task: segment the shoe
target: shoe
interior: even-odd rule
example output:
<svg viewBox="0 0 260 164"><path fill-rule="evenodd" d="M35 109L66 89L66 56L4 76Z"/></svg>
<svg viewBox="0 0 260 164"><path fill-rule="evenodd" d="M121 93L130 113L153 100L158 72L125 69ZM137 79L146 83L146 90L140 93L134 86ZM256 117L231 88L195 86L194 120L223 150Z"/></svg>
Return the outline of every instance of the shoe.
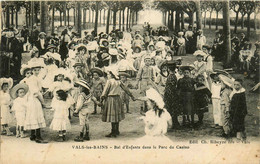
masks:
<svg viewBox="0 0 260 164"><path fill-rule="evenodd" d="M89 141L90 139L91 138L87 135L86 134L83 138L83 140L85 140Z"/></svg>
<svg viewBox="0 0 260 164"><path fill-rule="evenodd" d="M35 141L36 137L36 135L32 135L31 137L30 135L30 140L33 141Z"/></svg>
<svg viewBox="0 0 260 164"><path fill-rule="evenodd" d="M62 137L63 141L66 141L66 136L64 134Z"/></svg>
<svg viewBox="0 0 260 164"><path fill-rule="evenodd" d="M111 133L105 136L105 137L112 138L116 138L116 134L115 134L111 132Z"/></svg>
<svg viewBox="0 0 260 164"><path fill-rule="evenodd" d="M73 140L76 142L83 142L84 141L83 137L79 136L78 136Z"/></svg>
<svg viewBox="0 0 260 164"><path fill-rule="evenodd" d="M46 144L49 143L41 138L37 138L36 137L35 142L38 143Z"/></svg>
<svg viewBox="0 0 260 164"><path fill-rule="evenodd" d="M120 135L120 133L121 132L117 131L116 130L115 135Z"/></svg>
<svg viewBox="0 0 260 164"><path fill-rule="evenodd" d="M96 110L95 112L91 113L94 115L97 114Z"/></svg>
<svg viewBox="0 0 260 164"><path fill-rule="evenodd" d="M128 111L126 113L130 114L132 113Z"/></svg>
<svg viewBox="0 0 260 164"><path fill-rule="evenodd" d="M26 137L22 131L20 137L23 138L25 138Z"/></svg>

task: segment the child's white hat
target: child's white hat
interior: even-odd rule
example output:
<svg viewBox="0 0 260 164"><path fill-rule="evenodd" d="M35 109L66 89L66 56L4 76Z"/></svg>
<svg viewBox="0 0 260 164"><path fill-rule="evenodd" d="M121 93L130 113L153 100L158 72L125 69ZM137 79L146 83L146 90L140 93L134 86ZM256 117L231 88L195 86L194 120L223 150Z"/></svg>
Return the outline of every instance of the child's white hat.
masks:
<svg viewBox="0 0 260 164"><path fill-rule="evenodd" d="M163 109L165 104L164 103L162 96L153 88L151 88L147 90L146 93L146 97L151 100L152 100L156 103L159 108Z"/></svg>
<svg viewBox="0 0 260 164"><path fill-rule="evenodd" d="M23 77L24 73L24 71L31 68L32 67L27 64L22 64L20 71L20 73Z"/></svg>
<svg viewBox="0 0 260 164"><path fill-rule="evenodd" d="M234 80L230 78L229 77L222 74L221 75L220 73L219 78L223 83L231 88L233 88L233 86Z"/></svg>
<svg viewBox="0 0 260 164"><path fill-rule="evenodd" d="M0 78L0 90L2 90L2 85L5 83L9 84L8 85L8 89L12 88L13 84L13 79L11 78Z"/></svg>
<svg viewBox="0 0 260 164"><path fill-rule="evenodd" d="M13 99L17 98L17 94L16 94L19 89L24 89L26 95L27 91L28 93L29 88L27 84L25 83L22 83L18 84L11 89L10 94Z"/></svg>
<svg viewBox="0 0 260 164"><path fill-rule="evenodd" d="M196 56L204 56L202 57L208 56L201 50L196 50L193 55Z"/></svg>

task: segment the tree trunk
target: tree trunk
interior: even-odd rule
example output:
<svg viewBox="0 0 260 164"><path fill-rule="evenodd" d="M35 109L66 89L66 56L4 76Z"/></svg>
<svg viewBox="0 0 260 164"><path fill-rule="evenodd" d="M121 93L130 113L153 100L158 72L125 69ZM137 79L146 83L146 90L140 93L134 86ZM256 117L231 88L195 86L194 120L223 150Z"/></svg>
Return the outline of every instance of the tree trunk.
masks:
<svg viewBox="0 0 260 164"><path fill-rule="evenodd" d="M114 10L113 13L113 30L117 29L116 28L116 20L117 10Z"/></svg>
<svg viewBox="0 0 260 164"><path fill-rule="evenodd" d="M171 21L172 25L174 31L175 29L175 20L174 17L175 19L174 15L174 11L176 15L176 13L173 9L172 12L172 17Z"/></svg>
<svg viewBox="0 0 260 164"><path fill-rule="evenodd" d="M132 26L134 26L134 22L135 16L134 17L135 12L133 10L132 12Z"/></svg>
<svg viewBox="0 0 260 164"><path fill-rule="evenodd" d="M127 18L126 23L126 30L128 30L129 24L128 26L129 20L129 10L130 10L128 6L127 11L127 16L126 20Z"/></svg>
<svg viewBox="0 0 260 164"><path fill-rule="evenodd" d="M18 28L18 12L17 9L15 13L16 17L15 15L15 23L16 21L15 25L16 23L16 28Z"/></svg>
<svg viewBox="0 0 260 164"><path fill-rule="evenodd" d="M89 21L87 22L91 23L91 9L89 7Z"/></svg>
<svg viewBox="0 0 260 164"><path fill-rule="evenodd" d="M173 15L174 17L173 12L175 11L171 10L170 21L170 29L173 30Z"/></svg>
<svg viewBox="0 0 260 164"><path fill-rule="evenodd" d="M113 11L111 9L110 14L111 12L110 17L110 22L114 23L113 22Z"/></svg>
<svg viewBox="0 0 260 164"><path fill-rule="evenodd" d="M132 10L130 8L129 19L129 28L131 28L132 16Z"/></svg>
<svg viewBox="0 0 260 164"><path fill-rule="evenodd" d="M95 24L94 28L95 36L97 35L98 21L99 7L99 2L96 2L95 9L95 14L96 12L95 17Z"/></svg>
<svg viewBox="0 0 260 164"><path fill-rule="evenodd" d="M219 12L217 10L216 15L216 30L218 30L218 14Z"/></svg>
<svg viewBox="0 0 260 164"><path fill-rule="evenodd" d="M28 14L28 27L30 27L31 23L31 14L29 9ZM12 23L13 23L13 22L12 21Z"/></svg>
<svg viewBox="0 0 260 164"><path fill-rule="evenodd" d="M136 17L135 22L136 20L135 24L138 24L138 11L136 11L136 15L135 15Z"/></svg>
<svg viewBox="0 0 260 164"><path fill-rule="evenodd" d="M11 24L14 25L14 8L12 6L11 11Z"/></svg>
<svg viewBox="0 0 260 164"><path fill-rule="evenodd" d="M28 24L28 9L26 9L25 16L26 23L26 27L30 26ZM9 25L8 26L9 28L10 22L10 11L8 9L8 13L7 16Z"/></svg>
<svg viewBox="0 0 260 164"><path fill-rule="evenodd" d="M81 36L81 29L82 31L81 27L82 17L81 7L81 3L79 2L77 2L77 12L78 16L77 23L77 32L79 35L80 38Z"/></svg>
<svg viewBox="0 0 260 164"><path fill-rule="evenodd" d="M63 17L64 21L64 25L65 27L67 23L66 14L66 9L67 11L66 7L66 3L65 3L63 11Z"/></svg>
<svg viewBox="0 0 260 164"><path fill-rule="evenodd" d="M123 9L123 13L121 14L123 14L122 19L123 17L123 23L122 28L124 32L125 30L125 9Z"/></svg>
<svg viewBox="0 0 260 164"><path fill-rule="evenodd" d="M68 23L68 27L70 24L70 17L69 13L70 9L68 9L68 15L67 13L68 19L67 18Z"/></svg>
<svg viewBox="0 0 260 164"><path fill-rule="evenodd" d="M35 11L34 10L34 1L31 1L31 31L33 31L33 27L34 23L35 20L33 19L35 18L34 15ZM17 15L16 16L17 18Z"/></svg>
<svg viewBox="0 0 260 164"><path fill-rule="evenodd" d="M200 1L197 1L195 2L196 6L196 17L197 29L202 29L202 21L201 16L202 18L201 13L201 8Z"/></svg>
<svg viewBox="0 0 260 164"><path fill-rule="evenodd" d="M247 37L250 37L250 17L251 13L248 13L247 16Z"/></svg>
<svg viewBox="0 0 260 164"><path fill-rule="evenodd" d="M86 9L83 9L83 28L86 29Z"/></svg>
<svg viewBox="0 0 260 164"><path fill-rule="evenodd" d="M206 26L206 10L204 13L204 29Z"/></svg>
<svg viewBox="0 0 260 164"><path fill-rule="evenodd" d="M212 19L212 11L210 11L209 26L209 29L211 29Z"/></svg>
<svg viewBox="0 0 260 164"><path fill-rule="evenodd" d="M189 21L190 19L189 25L192 25L193 28L194 24L194 14L195 13L191 12L189 14Z"/></svg>
<svg viewBox="0 0 260 164"><path fill-rule="evenodd" d="M9 28L10 26L10 8L8 5L6 8L6 28ZM27 10L26 9L26 11L27 11Z"/></svg>
<svg viewBox="0 0 260 164"><path fill-rule="evenodd" d="M62 12L60 10L60 28L62 25Z"/></svg>
<svg viewBox="0 0 260 164"><path fill-rule="evenodd" d="M257 28L257 24L258 20L256 18L257 13L257 9L255 7L254 18L254 29L256 32Z"/></svg>
<svg viewBox="0 0 260 164"><path fill-rule="evenodd" d="M106 14L106 10L104 9L103 21L103 25L105 25L105 21L106 17L105 12Z"/></svg>
<svg viewBox="0 0 260 164"><path fill-rule="evenodd" d="M119 29L121 32L121 20L122 10L120 10L119 15Z"/></svg>
<svg viewBox="0 0 260 164"><path fill-rule="evenodd" d="M168 27L170 30L171 22L171 16L170 9L167 13L168 17Z"/></svg>
<svg viewBox="0 0 260 164"><path fill-rule="evenodd" d="M239 12L236 12L235 22L234 33L237 33L237 29L238 21L238 16Z"/></svg>
<svg viewBox="0 0 260 164"><path fill-rule="evenodd" d="M99 14L101 14L99 16L100 20L99 24L101 25L102 19L102 11L101 9Z"/></svg>
<svg viewBox="0 0 260 164"><path fill-rule="evenodd" d="M48 22L48 17L47 10L48 12L47 6L47 2L45 1L41 1L40 4L40 18L41 26L40 30L41 32L45 32L47 34L48 29L47 29L49 25Z"/></svg>
<svg viewBox="0 0 260 164"><path fill-rule="evenodd" d="M52 6L52 11L51 24L51 33L54 33L54 13L55 15L54 3Z"/></svg>
<svg viewBox="0 0 260 164"><path fill-rule="evenodd" d="M222 52L225 52L226 60L225 64L229 64L231 61L231 45L230 28L230 24L229 7L229 1L224 1L222 2L223 4L223 20L224 22L223 27L223 31L224 35L222 35L226 38L224 38L224 42L225 50Z"/></svg>
<svg viewBox="0 0 260 164"><path fill-rule="evenodd" d="M106 33L109 34L109 30L110 18L110 5L107 13L107 20L106 29Z"/></svg>
<svg viewBox="0 0 260 164"><path fill-rule="evenodd" d="M244 29L244 15L242 15L241 20L241 29Z"/></svg>
<svg viewBox="0 0 260 164"><path fill-rule="evenodd" d="M184 26L184 13L185 12L181 11L181 29L182 31L185 27Z"/></svg>
<svg viewBox="0 0 260 164"><path fill-rule="evenodd" d="M180 10L178 9L176 10L175 21L175 31L178 32L180 31Z"/></svg>
<svg viewBox="0 0 260 164"><path fill-rule="evenodd" d="M73 16L74 26L76 26L76 8L73 8Z"/></svg>

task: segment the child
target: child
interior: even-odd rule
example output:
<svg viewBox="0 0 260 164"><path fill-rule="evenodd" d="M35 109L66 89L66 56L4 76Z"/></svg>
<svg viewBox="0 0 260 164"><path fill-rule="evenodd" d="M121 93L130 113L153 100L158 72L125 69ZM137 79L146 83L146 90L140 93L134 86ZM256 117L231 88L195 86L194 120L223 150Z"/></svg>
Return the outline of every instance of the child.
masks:
<svg viewBox="0 0 260 164"><path fill-rule="evenodd" d="M242 80L240 79L236 79L234 83L234 88L230 95L231 102L230 103L230 116L233 129L233 135L236 135L237 139L241 140L245 140L246 139L245 128L245 117L247 114L247 108L246 101L245 90L242 86Z"/></svg>
<svg viewBox="0 0 260 164"><path fill-rule="evenodd" d="M183 72L184 73L184 77L180 79L179 80L177 83L177 89L178 89L180 94L181 104L183 108L183 125L186 125L186 118L189 122L190 121L189 116L191 117L191 126L194 127L194 112L195 114L193 101L194 97L194 86L195 82L194 79L191 78L191 71L195 68L191 66L181 66L180 68ZM187 115L187 119L186 117Z"/></svg>
<svg viewBox="0 0 260 164"><path fill-rule="evenodd" d="M123 104L123 106L126 105L126 113L132 114L131 113L129 110L129 102L130 98L128 94L125 94L127 93L123 90L122 89L121 96L120 94ZM127 77L128 78L131 76L125 72L121 71L119 73L119 77L121 81L127 88L131 88L131 84L127 81Z"/></svg>
<svg viewBox="0 0 260 164"><path fill-rule="evenodd" d="M92 83L91 88L93 95L97 100L98 101L100 101L100 97L103 91L105 84L105 79L101 76L103 76L103 72L100 68L94 67L96 68L92 68L90 71L92 74ZM91 114L96 114L97 112L97 104L94 104L94 112ZM102 106L101 108L101 114L102 112Z"/></svg>
<svg viewBox="0 0 260 164"><path fill-rule="evenodd" d="M194 70L195 72L195 77L199 75L199 74L203 74L203 76L205 71L206 73L206 64L203 60L206 55L203 51L199 50L198 50L196 51L195 51L193 55L196 56L197 60L197 62L196 60L193 64L195 68Z"/></svg>
<svg viewBox="0 0 260 164"><path fill-rule="evenodd" d="M0 100L1 118L1 123L3 130L1 134L1 135L6 134L8 136L14 135L13 134L10 130L8 126L8 125L11 121L12 117L10 111L11 99L9 92L9 89L12 88L13 84L13 79L11 78L1 78L0 81Z"/></svg>
<svg viewBox="0 0 260 164"><path fill-rule="evenodd" d="M117 68L110 66L111 67L107 68L108 73L107 75L108 79L107 81L101 97L101 100L105 100L104 103L104 111L102 117L102 121L105 122L111 122L112 129L110 134L106 135L106 137L116 137L120 134L119 129L119 122L125 118L125 116L123 110L122 101L120 97L120 88L121 88L131 97L133 101L135 100L134 96L131 93L124 85L123 83L118 80L118 75Z"/></svg>
<svg viewBox="0 0 260 164"><path fill-rule="evenodd" d="M66 131L71 128L70 122L68 116L69 116L68 109L71 105L67 98L68 98L68 94L63 90L61 89L56 91L56 96L55 96L57 99L55 103L53 106L55 110L55 112L53 116L53 119L50 126L50 129L55 130L59 132L59 135L57 139L58 142L62 142L66 140Z"/></svg>
<svg viewBox="0 0 260 164"><path fill-rule="evenodd" d="M21 66L20 73L24 78L19 82L22 83L26 83L26 82L31 75L32 74L31 67L29 65L25 64L24 64Z"/></svg>
<svg viewBox="0 0 260 164"><path fill-rule="evenodd" d="M75 138L74 141L78 142L82 142L85 140L90 140L89 133L89 116L92 112L93 114L93 109L90 108L91 102L92 100L95 104L100 105L100 101L99 103L96 98L91 94L89 85L86 81L82 80L78 81L76 83L79 87L80 94L79 95L76 102L76 108L74 112L75 114L79 114L79 118L81 130L80 135ZM85 133L85 135L83 134ZM84 138L83 136L84 135Z"/></svg>
<svg viewBox="0 0 260 164"><path fill-rule="evenodd" d="M214 121L214 125L211 127L216 128L222 128L220 127L221 125L221 121L220 104L220 98L221 84L218 76L219 74L215 72L212 72L210 75L210 76L212 80L211 88L212 98L211 96L212 100L213 116Z"/></svg>
<svg viewBox="0 0 260 164"><path fill-rule="evenodd" d="M136 86L136 88L139 88L142 95L143 94L144 96L146 89L147 91L148 87L153 85L153 81L155 80L154 74L154 70L153 69L150 65L150 56L146 55L144 58L144 60L145 66L139 69L136 79L138 80ZM142 108L141 106L141 112L145 112L147 111L145 103Z"/></svg>
<svg viewBox="0 0 260 164"><path fill-rule="evenodd" d="M221 85L220 100L220 104L221 120L223 123L223 131L221 135L221 137L229 138L230 136L231 130L230 113L230 97L229 97L232 90L231 90L233 83L232 79L224 75L219 75L219 79L220 79L222 83Z"/></svg>
<svg viewBox="0 0 260 164"><path fill-rule="evenodd" d="M196 113L198 116L199 122L198 120L198 125L202 125L203 123L204 112L208 112L208 108L209 98L211 97L211 93L209 89L204 85L204 76L202 75L198 75L196 79L195 87L194 98L194 105Z"/></svg>
<svg viewBox="0 0 260 164"><path fill-rule="evenodd" d="M19 83L21 84L18 84L14 87L11 90L11 97L16 100L13 101L12 111L16 112L15 113L15 117L17 122L16 131L16 135L17 139L19 137L23 138L25 137L24 132L24 125L26 116L27 104L27 99L26 95L29 89L28 85L24 83Z"/></svg>

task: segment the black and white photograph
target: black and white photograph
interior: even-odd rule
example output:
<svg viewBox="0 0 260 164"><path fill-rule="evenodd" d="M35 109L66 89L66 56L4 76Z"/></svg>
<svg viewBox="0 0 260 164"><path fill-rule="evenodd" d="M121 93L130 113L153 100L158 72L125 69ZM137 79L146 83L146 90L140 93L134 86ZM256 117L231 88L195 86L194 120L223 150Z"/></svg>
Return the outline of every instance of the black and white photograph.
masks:
<svg viewBox="0 0 260 164"><path fill-rule="evenodd" d="M256 0L136 0L63 0L37 0L1 0L0 77L0 134L0 163L6 164L21 163L50 164L93 163L108 164L127 163L155 164L159 163L168 164L172 163L189 164L259 164L260 160L259 134L260 86L259 73L260 39L260 1Z"/></svg>

